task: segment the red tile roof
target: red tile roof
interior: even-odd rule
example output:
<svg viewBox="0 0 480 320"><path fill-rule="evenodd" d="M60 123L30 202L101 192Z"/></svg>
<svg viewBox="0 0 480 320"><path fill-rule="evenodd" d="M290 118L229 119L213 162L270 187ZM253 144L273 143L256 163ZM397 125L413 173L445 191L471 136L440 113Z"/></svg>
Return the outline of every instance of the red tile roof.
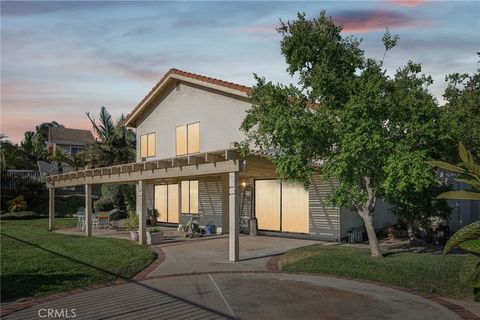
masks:
<svg viewBox="0 0 480 320"><path fill-rule="evenodd" d="M201 81L212 84L239 91L244 93L248 93L253 89L250 87L209 77L172 68L166 73L148 93L137 105L130 114L126 117L125 122L127 123L134 113L138 111L145 101L151 97L158 88L169 76L173 75L177 75L185 77L192 79Z"/></svg>

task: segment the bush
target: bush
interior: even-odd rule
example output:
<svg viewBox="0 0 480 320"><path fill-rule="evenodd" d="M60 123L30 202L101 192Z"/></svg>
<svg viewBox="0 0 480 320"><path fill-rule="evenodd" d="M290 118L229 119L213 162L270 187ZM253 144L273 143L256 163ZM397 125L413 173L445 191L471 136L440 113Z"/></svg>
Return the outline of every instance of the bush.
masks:
<svg viewBox="0 0 480 320"><path fill-rule="evenodd" d="M100 198L100 199L94 202L94 206L95 212L99 212L108 211L112 210L114 208L114 204L112 200L107 198Z"/></svg>
<svg viewBox="0 0 480 320"><path fill-rule="evenodd" d="M18 212L26 210L27 206L27 204L24 198L24 196L19 196L7 202L9 212L13 213L14 212Z"/></svg>
<svg viewBox="0 0 480 320"><path fill-rule="evenodd" d="M124 199L125 204L127 211L135 211L136 209L136 189L135 185L123 185L122 192Z"/></svg>
<svg viewBox="0 0 480 320"><path fill-rule="evenodd" d="M32 211L21 211L19 212L14 212L3 214L0 217L1 220L27 220L41 218L42 216Z"/></svg>
<svg viewBox="0 0 480 320"><path fill-rule="evenodd" d="M114 184L104 184L101 186L101 190L102 198L110 199L113 203L115 207L119 208L123 208L125 207L125 203L123 194L122 190L123 190L124 185Z"/></svg>
<svg viewBox="0 0 480 320"><path fill-rule="evenodd" d="M42 207L48 207L48 193L45 184L41 182L31 181L29 182L22 183L18 185L17 190L18 194L23 195L27 204L28 210L31 211L39 212Z"/></svg>
<svg viewBox="0 0 480 320"><path fill-rule="evenodd" d="M128 220L126 221L126 225L127 229L131 231L135 231L138 229L139 223L139 218L135 211L130 211Z"/></svg>

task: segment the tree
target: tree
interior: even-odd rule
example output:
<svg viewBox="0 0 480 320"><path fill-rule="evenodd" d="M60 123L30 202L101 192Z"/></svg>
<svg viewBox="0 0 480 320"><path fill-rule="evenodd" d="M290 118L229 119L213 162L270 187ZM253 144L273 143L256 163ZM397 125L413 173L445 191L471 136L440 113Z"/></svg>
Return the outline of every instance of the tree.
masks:
<svg viewBox="0 0 480 320"><path fill-rule="evenodd" d="M80 153L70 155L67 159L67 163L76 171L80 170L80 168L84 168L86 164L85 155L83 152L78 152Z"/></svg>
<svg viewBox="0 0 480 320"><path fill-rule="evenodd" d="M6 135L0 133L0 168L5 169L33 169L35 165L26 159L25 155L22 149L18 147L18 145L14 144L10 141Z"/></svg>
<svg viewBox="0 0 480 320"><path fill-rule="evenodd" d="M248 136L242 144L244 148L256 147L262 150L277 150L271 157L280 178L309 184L311 175L315 172L322 174L326 179L336 177L340 181L331 198L333 205L350 207L362 217L369 239L372 256L381 257L381 252L373 225L373 216L378 198L394 199L400 190L394 187L394 178L400 170L409 174L405 179L409 185L421 190L430 185L422 177L428 169L432 175L432 168L427 165L415 166L418 170L407 169L419 162L424 163L435 150L438 140L445 138L438 128L439 111L434 99L426 89L433 80L421 74L421 66L412 62L397 70L394 76L388 76L383 68L383 61L366 58L360 47L361 41L352 36L346 37L341 35L342 27L336 24L322 11L318 19L307 20L304 14L299 14L295 21L282 22L278 30L282 36L281 51L288 65L288 72L299 77L299 86L275 84L255 75L256 83L251 93L253 104L241 126ZM382 39L386 52L395 46L398 38L387 31Z"/></svg>
<svg viewBox="0 0 480 320"><path fill-rule="evenodd" d="M40 124L36 126L35 132L31 131L24 132L24 139L20 144L20 148L24 151L25 155L29 161L35 164L38 160L47 160L48 156L47 145L49 128L54 127L63 127L63 125L55 121L50 122L45 122Z"/></svg>
<svg viewBox="0 0 480 320"><path fill-rule="evenodd" d="M92 124L94 131L99 138L96 142L86 147L86 154L87 162L94 167L101 167L128 163L135 161L136 140L135 133L124 125L124 116L122 115L115 125L111 116L104 106L102 106L100 112L98 123L88 112L87 115Z"/></svg>
<svg viewBox="0 0 480 320"><path fill-rule="evenodd" d="M59 148L55 148L55 150L50 154L48 158L50 162L54 164L58 171L58 173L63 173L63 163L65 163L68 161L68 157L64 151Z"/></svg>
<svg viewBox="0 0 480 320"><path fill-rule="evenodd" d="M444 97L447 102L445 106L444 121L449 126L455 141L462 141L465 146L472 154L477 161L480 161L480 69L477 69L477 72L471 75L455 73L447 76L448 85L445 91Z"/></svg>

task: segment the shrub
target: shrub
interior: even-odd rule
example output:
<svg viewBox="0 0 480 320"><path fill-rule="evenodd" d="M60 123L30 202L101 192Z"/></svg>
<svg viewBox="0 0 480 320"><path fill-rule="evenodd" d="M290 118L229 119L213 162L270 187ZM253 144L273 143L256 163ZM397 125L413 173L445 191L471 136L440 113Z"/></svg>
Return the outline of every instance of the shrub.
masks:
<svg viewBox="0 0 480 320"><path fill-rule="evenodd" d="M7 202L8 206L9 212L18 212L26 210L27 206L27 204L24 198L24 196L19 196Z"/></svg>
<svg viewBox="0 0 480 320"><path fill-rule="evenodd" d="M101 186L101 190L102 198L110 199L113 203L115 207L119 208L123 208L125 207L125 203L123 194L122 190L124 186L123 185L115 184L104 184Z"/></svg>
<svg viewBox="0 0 480 320"><path fill-rule="evenodd" d="M0 216L0 220L27 220L41 218L42 216L32 211L21 211L19 212L14 212L3 214Z"/></svg>
<svg viewBox="0 0 480 320"><path fill-rule="evenodd" d="M132 231L136 231L138 228L139 224L139 220L138 216L135 211L130 211L128 220L126 222L126 226L128 230Z"/></svg>
<svg viewBox="0 0 480 320"><path fill-rule="evenodd" d="M123 185L122 192L124 199L125 205L128 212L133 211L135 211L136 207L136 189L135 185Z"/></svg>
<svg viewBox="0 0 480 320"><path fill-rule="evenodd" d="M112 200L107 198L100 198L100 199L94 202L94 206L95 212L109 211L113 209L114 208L114 204Z"/></svg>

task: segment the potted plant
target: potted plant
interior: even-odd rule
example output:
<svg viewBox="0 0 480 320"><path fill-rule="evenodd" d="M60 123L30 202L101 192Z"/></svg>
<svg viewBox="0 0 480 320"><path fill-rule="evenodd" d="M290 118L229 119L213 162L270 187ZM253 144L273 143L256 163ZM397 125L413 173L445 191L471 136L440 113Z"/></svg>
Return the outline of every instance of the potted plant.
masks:
<svg viewBox="0 0 480 320"><path fill-rule="evenodd" d="M134 211L132 211L129 213L129 217L126 224L127 228L130 232L132 240L137 241L138 239L138 227L139 223L138 216Z"/></svg>
<svg viewBox="0 0 480 320"><path fill-rule="evenodd" d="M155 226L157 224L157 220L159 216L159 213L157 209L155 209L149 208L147 211L147 218L150 223L151 226Z"/></svg>
<svg viewBox="0 0 480 320"><path fill-rule="evenodd" d="M158 244L162 243L163 236L163 232L158 228L152 228L147 231L147 244L152 245Z"/></svg>

